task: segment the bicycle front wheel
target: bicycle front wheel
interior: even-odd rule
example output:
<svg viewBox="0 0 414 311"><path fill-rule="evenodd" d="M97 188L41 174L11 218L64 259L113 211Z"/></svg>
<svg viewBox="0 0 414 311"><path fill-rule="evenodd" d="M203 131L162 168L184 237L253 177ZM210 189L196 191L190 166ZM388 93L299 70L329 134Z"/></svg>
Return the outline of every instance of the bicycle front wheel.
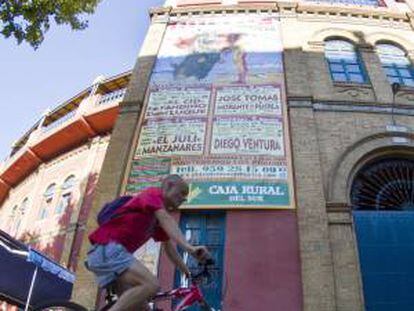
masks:
<svg viewBox="0 0 414 311"><path fill-rule="evenodd" d="M201 302L200 303L200 311L213 311L213 310L205 300Z"/></svg>
<svg viewBox="0 0 414 311"><path fill-rule="evenodd" d="M87 309L80 305L76 303L68 301L50 301L35 307L33 311L87 311Z"/></svg>

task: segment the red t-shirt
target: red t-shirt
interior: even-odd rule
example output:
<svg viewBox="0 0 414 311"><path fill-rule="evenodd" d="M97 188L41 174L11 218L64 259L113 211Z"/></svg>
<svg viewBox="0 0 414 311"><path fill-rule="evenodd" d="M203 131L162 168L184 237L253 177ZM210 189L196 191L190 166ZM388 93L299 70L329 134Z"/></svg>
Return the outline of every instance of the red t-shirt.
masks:
<svg viewBox="0 0 414 311"><path fill-rule="evenodd" d="M89 235L89 239L92 244L106 244L110 242L116 242L124 246L131 254L151 238L157 241L167 241L169 238L165 231L159 225L155 215L156 211L164 208L164 203L162 189L153 187L145 190L132 198L115 213L117 214L125 213L106 222Z"/></svg>

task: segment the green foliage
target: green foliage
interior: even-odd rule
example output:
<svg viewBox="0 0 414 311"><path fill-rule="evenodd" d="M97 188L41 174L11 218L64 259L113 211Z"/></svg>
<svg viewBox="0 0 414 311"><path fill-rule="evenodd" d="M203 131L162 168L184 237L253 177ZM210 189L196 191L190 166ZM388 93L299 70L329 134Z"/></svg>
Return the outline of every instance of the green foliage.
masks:
<svg viewBox="0 0 414 311"><path fill-rule="evenodd" d="M52 21L58 24L67 24L74 30L78 30L85 29L88 25L86 20L82 19L83 15L94 13L96 7L101 0L0 0L0 32L7 38L13 36L19 44L24 41L28 43L36 49L44 39L44 35L48 30Z"/></svg>

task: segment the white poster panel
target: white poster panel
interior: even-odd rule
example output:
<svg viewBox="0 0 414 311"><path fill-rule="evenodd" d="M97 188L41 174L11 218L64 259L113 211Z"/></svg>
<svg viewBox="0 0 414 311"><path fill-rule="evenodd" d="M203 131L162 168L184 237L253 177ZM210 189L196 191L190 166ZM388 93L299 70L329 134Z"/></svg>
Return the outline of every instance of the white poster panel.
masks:
<svg viewBox="0 0 414 311"><path fill-rule="evenodd" d="M282 119L258 116L246 117L237 117L215 117L213 123L211 150L211 154L237 154L277 156L284 156L283 125Z"/></svg>
<svg viewBox="0 0 414 311"><path fill-rule="evenodd" d="M170 89L153 90L150 94L146 111L145 116L147 118L187 117L198 117L207 116L210 100L211 89L207 88L168 88Z"/></svg>
<svg viewBox="0 0 414 311"><path fill-rule="evenodd" d="M178 118L179 119L151 120L147 120L142 126L140 138L136 154L136 156L177 155L200 155L203 153L206 125L206 120L201 118L184 119Z"/></svg>
<svg viewBox="0 0 414 311"><path fill-rule="evenodd" d="M246 86L228 86L218 87L215 102L215 115L268 115L281 116L282 112L281 105L281 94L279 86L271 85L250 85Z"/></svg>
<svg viewBox="0 0 414 311"><path fill-rule="evenodd" d="M252 180L257 179L280 180L286 180L288 176L287 164L285 160L279 160L275 161L275 159L258 156L246 157L223 156L221 157L205 157L201 158L187 157L182 157L171 160L171 173L180 175L190 180L194 179L201 180L227 179L236 177L239 179L248 179Z"/></svg>

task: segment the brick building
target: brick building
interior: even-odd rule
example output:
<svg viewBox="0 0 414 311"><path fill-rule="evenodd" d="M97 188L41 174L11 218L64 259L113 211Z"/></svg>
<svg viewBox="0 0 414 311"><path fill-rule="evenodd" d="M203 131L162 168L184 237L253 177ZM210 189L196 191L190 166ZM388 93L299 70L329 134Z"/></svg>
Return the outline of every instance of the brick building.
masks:
<svg viewBox="0 0 414 311"><path fill-rule="evenodd" d="M238 311L269 310L411 310L414 304L410 289L413 285L414 236L412 232L414 199L413 121L414 89L414 2L385 0L325 1L205 1L175 0L151 11L151 23L125 95L119 106L118 120L113 130L85 230L96 228L95 217L102 203L122 193L134 193L146 186L155 184L167 173L179 173L189 181L191 189L188 203L175 215L186 235L193 243L208 244L216 259L215 282L205 287L205 291L215 310ZM137 255L158 273L163 287L168 288L182 281L156 245L149 244ZM92 275L79 265L73 299L90 306L95 305L97 292ZM87 249L84 235L79 255L83 259Z"/></svg>
<svg viewBox="0 0 414 311"><path fill-rule="evenodd" d="M90 86L72 98L43 115L29 131L15 143L10 155L2 164L0 170L0 198L1 202L0 217L0 228L16 238L42 251L74 272L78 265L80 244L83 238L85 224L88 218L98 178L109 141L111 131L118 113L118 105L124 95L126 86L129 80L130 72L107 79L99 78Z"/></svg>

